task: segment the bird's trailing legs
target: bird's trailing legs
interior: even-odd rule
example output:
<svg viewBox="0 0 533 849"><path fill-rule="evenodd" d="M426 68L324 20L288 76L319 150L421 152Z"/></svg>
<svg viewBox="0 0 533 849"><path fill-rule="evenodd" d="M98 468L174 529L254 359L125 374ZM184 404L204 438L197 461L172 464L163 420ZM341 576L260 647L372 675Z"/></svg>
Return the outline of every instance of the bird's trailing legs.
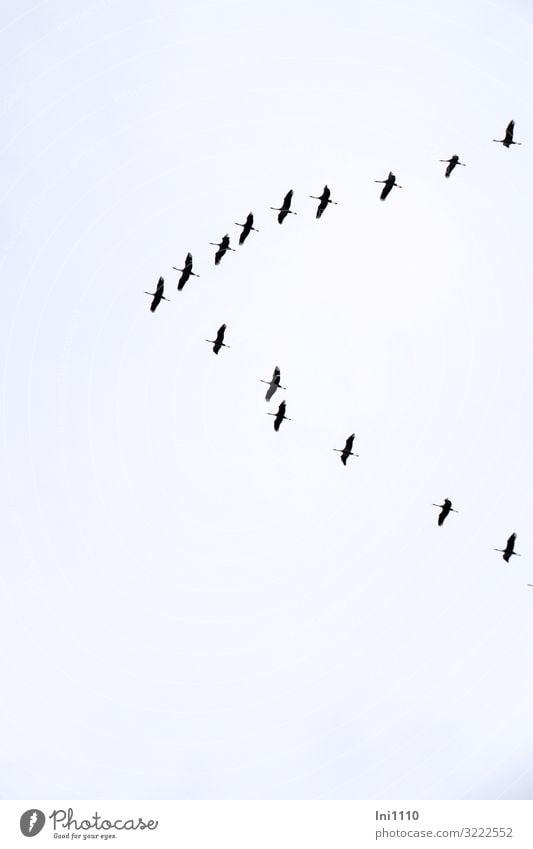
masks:
<svg viewBox="0 0 533 849"><path fill-rule="evenodd" d="M220 347L225 347L230 348L232 347L223 342L219 342L221 343L218 343ZM205 339L204 341L205 341L211 344L217 344L217 340L209 340Z"/></svg>
<svg viewBox="0 0 533 849"><path fill-rule="evenodd" d="M376 180L373 182L377 183L381 183L385 184L389 182L389 180ZM395 182L391 185L394 187L403 188L403 186L402 186L396 182Z"/></svg>
<svg viewBox="0 0 533 849"><path fill-rule="evenodd" d="M210 242L209 244L214 246L221 247L222 243L212 243ZM237 250L233 248L228 245L225 249L228 250L232 251L236 251Z"/></svg>
<svg viewBox="0 0 533 849"><path fill-rule="evenodd" d="M268 207L272 210L280 212L283 212L287 214L297 214L295 211L288 209L283 208L283 207L280 208Z"/></svg>
<svg viewBox="0 0 533 849"><path fill-rule="evenodd" d="M189 275L192 276L200 277L201 276L192 271L189 271ZM175 267L171 267L174 269L172 270L178 270L176 271L182 272L186 270L184 267L184 269Z"/></svg>
<svg viewBox="0 0 533 849"><path fill-rule="evenodd" d="M145 291L144 293L153 297L158 293L152 293ZM161 295L161 299L164 300L169 301L170 303L170 299L163 295Z"/></svg>
<svg viewBox="0 0 533 849"><path fill-rule="evenodd" d="M267 380L259 379L259 382L262 382L270 386L272 382ZM279 389L283 389L281 390L287 391L287 388L282 386L280 385L282 384L276 384L276 388Z"/></svg>
<svg viewBox="0 0 533 849"><path fill-rule="evenodd" d="M444 508L445 505L444 504L440 505L435 503L432 503L432 506L435 506L441 509ZM459 511L452 507L450 507L449 510L450 512L454 512L458 513Z"/></svg>
<svg viewBox="0 0 533 849"><path fill-rule="evenodd" d="M247 227L247 224L245 223L234 222L236 226L245 227ZM260 232L258 229L252 226L251 228L250 226L250 231Z"/></svg>

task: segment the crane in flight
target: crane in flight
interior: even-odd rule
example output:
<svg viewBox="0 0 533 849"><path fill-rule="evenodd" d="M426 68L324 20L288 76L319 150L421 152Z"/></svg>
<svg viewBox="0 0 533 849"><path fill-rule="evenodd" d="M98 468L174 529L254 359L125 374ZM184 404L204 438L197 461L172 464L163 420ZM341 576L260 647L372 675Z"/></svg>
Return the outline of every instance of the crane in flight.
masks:
<svg viewBox="0 0 533 849"><path fill-rule="evenodd" d="M217 331L216 340L204 340L213 345L213 352L217 355L222 347L231 347L224 343L224 337L226 329L226 325L224 322Z"/></svg>
<svg viewBox="0 0 533 849"><path fill-rule="evenodd" d="M267 413L271 416L275 416L274 427L276 433L279 429L281 424L284 419L291 420L285 415L286 409L286 402L282 401L279 406L277 413Z"/></svg>
<svg viewBox="0 0 533 849"><path fill-rule="evenodd" d="M242 245L248 236L251 231L259 232L253 225L254 221L254 217L252 213L249 213L244 224L235 222L236 225L243 228L239 238L239 245Z"/></svg>
<svg viewBox="0 0 533 849"><path fill-rule="evenodd" d="M335 451L341 453L341 461L346 467L347 460L349 456L354 456L358 457L359 455L353 453L352 450L355 437L355 434L351 434L346 440L345 447L342 449L332 449Z"/></svg>
<svg viewBox="0 0 533 849"><path fill-rule="evenodd" d="M493 139L492 142L502 143L504 147L508 148L512 145L520 145L523 143L516 142L513 140L515 123L512 119L507 126L504 139L498 140Z"/></svg>
<svg viewBox="0 0 533 849"><path fill-rule="evenodd" d="M384 187L380 195L380 200L384 201L392 189L393 187L404 188L396 182L396 176L390 171L386 180L373 181L379 183L385 183Z"/></svg>
<svg viewBox="0 0 533 849"><path fill-rule="evenodd" d="M222 239L220 243L209 243L219 248L215 254L215 265L218 265L225 254L227 250L233 251L236 250L230 247L230 237L226 234Z"/></svg>
<svg viewBox="0 0 533 849"><path fill-rule="evenodd" d="M333 204L337 205L337 202L330 200L331 191L327 185L325 185L321 196L308 196L311 198L319 200L320 202L318 206L316 214L316 218L319 219L327 208L328 204Z"/></svg>
<svg viewBox="0 0 533 849"><path fill-rule="evenodd" d="M266 393L265 398L269 402L273 395L277 390L278 388L282 389L286 391L285 387L281 386L280 380L281 380L280 374L280 370L278 366L276 366L273 373L272 379L268 381L260 379L260 382L267 383L269 387Z"/></svg>
<svg viewBox="0 0 533 849"><path fill-rule="evenodd" d="M509 538L508 538L505 549L493 549L496 551L503 553L503 558L507 563L513 555L521 556L513 550L515 545L517 534L513 532Z"/></svg>
<svg viewBox="0 0 533 849"><path fill-rule="evenodd" d="M452 507L452 503L449 498L445 498L443 505L434 504L432 505L441 508L441 511L438 517L438 525L441 526L450 512L459 512Z"/></svg>
<svg viewBox="0 0 533 849"><path fill-rule="evenodd" d="M181 275L178 282L177 289L181 291L189 279L190 276L194 276L199 277L199 275L193 272L193 258L190 252L186 256L184 268L182 269L173 266L173 270L180 271Z"/></svg>
<svg viewBox="0 0 533 849"><path fill-rule="evenodd" d="M441 162L448 163L447 167L445 171L445 177L449 178L452 172L457 165L460 165L466 167L466 164L459 161L459 156L455 154L449 159L445 160L438 160Z"/></svg>
<svg viewBox="0 0 533 849"><path fill-rule="evenodd" d="M293 191L292 189L287 192L284 198L282 207L278 208L269 207L273 210L279 212L277 219L280 225L282 223L288 214L298 214L290 209L291 204L293 195Z"/></svg>
<svg viewBox="0 0 533 849"><path fill-rule="evenodd" d="M149 309L154 313L161 300L170 300L164 296L164 279L161 275L156 287L156 291L154 293L146 292L144 293L150 295L153 299Z"/></svg>

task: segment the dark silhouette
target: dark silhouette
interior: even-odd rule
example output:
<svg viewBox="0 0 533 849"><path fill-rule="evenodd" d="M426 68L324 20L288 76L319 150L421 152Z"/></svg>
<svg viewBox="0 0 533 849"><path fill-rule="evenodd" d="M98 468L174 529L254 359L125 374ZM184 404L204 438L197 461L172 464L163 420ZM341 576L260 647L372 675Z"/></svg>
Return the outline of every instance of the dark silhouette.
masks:
<svg viewBox="0 0 533 849"><path fill-rule="evenodd" d="M512 119L507 126L504 139L500 140L491 140L494 142L502 143L507 149L512 145L521 145L522 143L515 142L513 139L515 122Z"/></svg>
<svg viewBox="0 0 533 849"><path fill-rule="evenodd" d="M161 275L157 284L156 290L154 293L146 292L144 293L153 297L153 298L150 309L154 313L161 300L170 300L164 296L164 279Z"/></svg>
<svg viewBox="0 0 533 849"><path fill-rule="evenodd" d="M285 414L286 408L286 402L282 401L279 406L277 413L268 413L268 415L275 416L274 427L275 431L278 431L283 420L285 419L290 420Z"/></svg>
<svg viewBox="0 0 533 849"><path fill-rule="evenodd" d="M218 265L225 254L227 250L235 251L229 246L230 239L229 235L226 234L222 239L220 243L211 243L209 244L219 247L215 255L215 264Z"/></svg>
<svg viewBox="0 0 533 849"><path fill-rule="evenodd" d="M254 220L253 214L249 213L244 224L239 223L235 222L236 225L243 228L242 232L239 238L239 245L242 245L248 236L251 231L260 232L253 226Z"/></svg>
<svg viewBox="0 0 533 849"><path fill-rule="evenodd" d="M186 257L185 262L184 268L182 269L175 267L172 269L182 272L178 282L177 288L180 292L182 290L188 280L190 276L200 277L192 271L193 265L193 261L192 254L189 252Z"/></svg>
<svg viewBox="0 0 533 849"><path fill-rule="evenodd" d="M451 159L445 160L439 160L440 162L444 162L449 163L445 171L445 178L449 178L452 172L457 165L460 165L466 167L465 163L460 163L458 155L452 155Z"/></svg>
<svg viewBox="0 0 533 849"><path fill-rule="evenodd" d="M329 204L338 204L330 199L331 192L327 185L325 185L321 196L308 196L314 199L318 199L320 202L318 206L316 214L316 218L319 219Z"/></svg>
<svg viewBox="0 0 533 849"><path fill-rule="evenodd" d="M214 345L213 346L213 353L218 354L221 347L231 347L224 343L224 336L226 328L226 324L222 324L220 328L218 329L216 339L214 340L204 340Z"/></svg>
<svg viewBox="0 0 533 849"><path fill-rule="evenodd" d="M441 511L438 517L438 525L441 526L446 518L450 512L459 512L453 508L451 500L446 497L442 505L434 504L432 505L441 508Z"/></svg>
<svg viewBox="0 0 533 849"><path fill-rule="evenodd" d="M280 388L285 390L286 388L281 386L280 381L280 370L277 365L274 370L273 375L271 381L268 381L260 379L260 381L269 385L269 388L266 393L265 398L268 402L279 387Z"/></svg>
<svg viewBox="0 0 533 849"><path fill-rule="evenodd" d="M355 434L351 434L346 440L344 449L332 449L335 451L341 453L341 461L346 467L347 460L349 456L354 456L358 457L360 455L353 454L352 450L355 437Z"/></svg>
<svg viewBox="0 0 533 849"><path fill-rule="evenodd" d="M399 188L403 188L396 181L395 175L390 171L386 180L375 181L373 182L380 183L385 183L384 187L380 195L380 198L382 201L386 199L392 188L395 186Z"/></svg>
<svg viewBox="0 0 533 849"><path fill-rule="evenodd" d="M503 552L503 558L507 563L513 555L521 556L514 551L514 548L517 534L513 532L509 538L508 538L505 549L493 549L496 551Z"/></svg>
<svg viewBox="0 0 533 849"><path fill-rule="evenodd" d="M278 208L269 207L273 210L279 212L277 219L280 225L288 214L297 214L290 209L293 193L292 189L287 192L284 198L282 207Z"/></svg>

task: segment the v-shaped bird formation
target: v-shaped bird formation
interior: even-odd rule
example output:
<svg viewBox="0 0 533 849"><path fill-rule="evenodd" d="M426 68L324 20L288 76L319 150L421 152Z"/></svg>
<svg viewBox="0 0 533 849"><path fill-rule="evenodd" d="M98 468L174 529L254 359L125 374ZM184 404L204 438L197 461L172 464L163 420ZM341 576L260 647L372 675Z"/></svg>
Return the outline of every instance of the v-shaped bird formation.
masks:
<svg viewBox="0 0 533 849"><path fill-rule="evenodd" d="M193 269L193 255L188 251L182 268L172 266L173 270L180 272L177 288L181 292L191 277L200 277ZM309 197L319 201L316 211L316 219L320 219L330 205L337 205L337 201L331 200L331 189L326 184L320 195L310 195ZM291 188L284 196L281 206L269 208L278 213L277 220L280 226L289 215L298 214L291 208L294 194ZM278 390L287 390L281 384L281 372L279 367L275 366L271 380L260 380L268 386L264 399L269 402ZM241 248L252 231L259 232L255 225L254 213L250 212L243 223L235 222L236 226L241 228L238 243ZM209 242L217 248L214 258L214 263L217 267L228 251L235 252L236 248L230 247L230 235L225 233L220 242ZM379 195L380 201L386 201L393 188L404 188L398 183L394 173L390 170L386 179L373 181L384 185ZM346 438L344 448L332 449L339 453L341 462L346 467L349 457L359 457L353 450L355 438L355 432ZM164 278L160 275L155 292L145 292L152 297L150 311L154 313L162 300L169 301L164 292ZM515 123L512 119L507 125L503 139L491 139L508 149L513 145L523 144L514 140ZM504 561L509 563L512 556L521 556L514 550L517 535L514 531L508 538L505 547L493 549L503 554ZM227 327L224 322L218 329L215 339L205 340L211 344L213 352L218 355L222 347L229 348L224 340ZM445 498L442 504L433 504L440 509L437 520L438 526L442 526L450 513L458 513L449 498ZM269 411L268 415L274 417L274 430L278 432L283 422L292 420L286 415L287 407L286 401L282 400L276 413ZM444 175L448 180L457 166L465 167L465 163L461 162L458 154L454 154L448 159L438 160L447 165Z"/></svg>

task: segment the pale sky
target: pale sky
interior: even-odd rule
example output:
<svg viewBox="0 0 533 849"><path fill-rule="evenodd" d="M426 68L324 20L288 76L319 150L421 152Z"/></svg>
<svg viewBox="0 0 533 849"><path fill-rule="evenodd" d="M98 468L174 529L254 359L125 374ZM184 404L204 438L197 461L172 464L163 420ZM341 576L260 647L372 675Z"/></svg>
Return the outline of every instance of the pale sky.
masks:
<svg viewBox="0 0 533 849"><path fill-rule="evenodd" d="M531 244L533 161L532 57L533 9L528 2L385 0L265 2L3 0L1 17L2 245L0 506L2 519L0 794L3 798L143 798L166 799L531 798L533 791L533 588L532 404L533 312ZM259 230L215 268L213 242L229 232L234 246L249 210ZM198 273L178 294L175 271L190 250ZM267 405L262 384L277 364L286 388ZM317 222L313 199L327 182L337 203ZM162 274L170 300L151 314L147 295ZM272 211L292 187L294 211L280 228ZM224 321L229 348L215 357L206 342ZM335 452L354 431L358 455L344 468ZM520 557L506 564L496 551L515 530ZM401 185L381 204L377 184L391 169ZM492 144L513 117L520 148ZM436 503L447 497L459 511L438 528ZM284 397L290 419L275 434L270 416ZM456 152L467 165L445 180L443 160Z"/></svg>

